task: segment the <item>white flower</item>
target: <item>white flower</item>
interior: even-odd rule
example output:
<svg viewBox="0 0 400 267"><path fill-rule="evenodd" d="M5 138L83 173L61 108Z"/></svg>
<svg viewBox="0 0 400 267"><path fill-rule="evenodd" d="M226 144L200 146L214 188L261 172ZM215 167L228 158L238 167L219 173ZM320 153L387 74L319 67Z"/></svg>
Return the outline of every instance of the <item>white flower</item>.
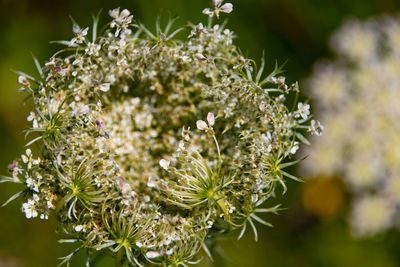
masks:
<svg viewBox="0 0 400 267"><path fill-rule="evenodd" d="M86 28L82 30L78 25L74 24L73 25L73 32L75 36L69 43L69 46L74 46L75 44L79 44L83 43L85 39L89 29L89 27L86 27Z"/></svg>
<svg viewBox="0 0 400 267"><path fill-rule="evenodd" d="M151 188L153 188L157 186L157 183L158 179L156 177L152 176L151 175L148 179L147 186Z"/></svg>
<svg viewBox="0 0 400 267"><path fill-rule="evenodd" d="M30 112L29 116L27 117L27 121L31 121L35 119L35 117L36 117L34 112Z"/></svg>
<svg viewBox="0 0 400 267"><path fill-rule="evenodd" d="M125 9L120 12L118 11L121 9L117 8L109 11L109 15L115 19L111 22L110 27L113 28L116 26L117 26L117 30L115 34L117 37L121 29L127 29L128 25L132 22L133 17L127 9Z"/></svg>
<svg viewBox="0 0 400 267"><path fill-rule="evenodd" d="M163 159L162 158L159 162L159 164L163 169L168 170L170 163L170 161Z"/></svg>
<svg viewBox="0 0 400 267"><path fill-rule="evenodd" d="M122 191L121 189L123 195L126 195L130 193L131 191L131 185L127 183L124 183L122 187Z"/></svg>
<svg viewBox="0 0 400 267"><path fill-rule="evenodd" d="M215 0L213 1L214 7L215 9L213 10L209 8L204 9L202 12L202 13L210 16L210 17L215 15L218 19L220 11L221 12L226 13L231 13L233 9L233 5L230 3L225 3L225 4L221 6L223 0Z"/></svg>
<svg viewBox="0 0 400 267"><path fill-rule="evenodd" d="M34 218L38 216L38 213L35 208L35 202L31 199L29 199L28 202L24 203L22 206L24 212L27 219L32 218Z"/></svg>
<svg viewBox="0 0 400 267"><path fill-rule="evenodd" d="M78 107L78 108L74 110L72 115L75 116L81 116L86 114L89 113L90 109L88 105L83 105L85 106Z"/></svg>
<svg viewBox="0 0 400 267"><path fill-rule="evenodd" d="M23 163L28 163L29 160L31 156L31 150L29 149L26 150L26 155L21 155L21 160L22 158Z"/></svg>
<svg viewBox="0 0 400 267"><path fill-rule="evenodd" d="M215 118L213 113L209 112L207 116L207 120L209 125L212 126L213 126L215 122Z"/></svg>
<svg viewBox="0 0 400 267"><path fill-rule="evenodd" d="M304 120L308 118L308 115L310 115L310 105L308 104L304 104L300 102L298 104L298 110L299 114Z"/></svg>
<svg viewBox="0 0 400 267"><path fill-rule="evenodd" d="M105 92L109 91L110 87L110 83L104 83L100 85L96 88L99 90Z"/></svg>
<svg viewBox="0 0 400 267"><path fill-rule="evenodd" d="M176 151L177 152L181 152L185 149L184 142L181 140L178 145L178 147Z"/></svg>
<svg viewBox="0 0 400 267"><path fill-rule="evenodd" d="M312 135L314 135L321 136L324 128L319 121L312 120L310 126L308 130L309 133L310 131Z"/></svg>
<svg viewBox="0 0 400 267"><path fill-rule="evenodd" d="M174 248L172 248L166 251L166 255L170 255L169 256L173 254L174 250Z"/></svg>
<svg viewBox="0 0 400 267"><path fill-rule="evenodd" d="M383 197L379 196L365 196L353 203L351 220L353 224L353 230L356 235L362 235L364 236L369 235L371 236L377 233L387 229L390 225L392 221L395 210L389 201Z"/></svg>
<svg viewBox="0 0 400 267"><path fill-rule="evenodd" d="M291 154L295 154L299 148L298 142L295 142L292 147L290 151Z"/></svg>
<svg viewBox="0 0 400 267"><path fill-rule="evenodd" d="M22 76L19 76L17 81L21 84L28 87L30 86L30 84L26 76L20 75Z"/></svg>
<svg viewBox="0 0 400 267"><path fill-rule="evenodd" d="M22 158L23 163L27 163L29 159L28 158L26 155L21 155L21 160Z"/></svg>
<svg viewBox="0 0 400 267"><path fill-rule="evenodd" d="M208 126L206 122L202 120L198 120L196 123L197 128L200 130L207 130L208 128Z"/></svg>
<svg viewBox="0 0 400 267"><path fill-rule="evenodd" d="M28 187L32 189L33 187L34 189L35 183L31 177L28 177L25 182Z"/></svg>

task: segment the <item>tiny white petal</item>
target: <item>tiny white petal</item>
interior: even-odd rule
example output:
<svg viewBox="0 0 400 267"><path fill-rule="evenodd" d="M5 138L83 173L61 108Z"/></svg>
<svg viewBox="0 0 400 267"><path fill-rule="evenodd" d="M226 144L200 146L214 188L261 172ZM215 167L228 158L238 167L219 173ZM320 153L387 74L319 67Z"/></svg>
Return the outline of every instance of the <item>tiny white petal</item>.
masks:
<svg viewBox="0 0 400 267"><path fill-rule="evenodd" d="M149 251L146 253L146 257L150 259L156 258L160 256L160 253L159 253L155 251Z"/></svg>
<svg viewBox="0 0 400 267"><path fill-rule="evenodd" d="M208 8L207 8L203 10L202 13L210 16L214 14L214 11Z"/></svg>
<svg viewBox="0 0 400 267"><path fill-rule="evenodd" d="M223 1L224 0L213 0L213 4L215 8L219 7Z"/></svg>
<svg viewBox="0 0 400 267"><path fill-rule="evenodd" d="M151 188L153 188L157 186L157 181L158 179L152 176L151 175L148 179L147 186Z"/></svg>
<svg viewBox="0 0 400 267"><path fill-rule="evenodd" d="M27 155L22 155L21 158L23 162L23 163L27 163L29 159L27 159L29 158L25 156Z"/></svg>
<svg viewBox="0 0 400 267"><path fill-rule="evenodd" d="M131 192L131 188L130 184L126 183L124 183L124 185L122 187L122 194L126 195Z"/></svg>
<svg viewBox="0 0 400 267"><path fill-rule="evenodd" d="M37 120L33 120L32 125L33 128L39 128Z"/></svg>
<svg viewBox="0 0 400 267"><path fill-rule="evenodd" d="M295 154L297 151L299 147L300 146L296 145L292 147L290 151L291 154Z"/></svg>
<svg viewBox="0 0 400 267"><path fill-rule="evenodd" d="M73 24L73 32L76 36L77 35L79 34L81 30L79 26L77 24Z"/></svg>
<svg viewBox="0 0 400 267"><path fill-rule="evenodd" d="M130 15L130 12L126 9L125 9L121 11L120 16L121 17L126 17Z"/></svg>
<svg viewBox="0 0 400 267"><path fill-rule="evenodd" d="M233 9L233 5L231 3L227 3L225 4L222 6L221 6L220 10L225 13L231 13Z"/></svg>
<svg viewBox="0 0 400 267"><path fill-rule="evenodd" d="M178 145L178 147L176 151L179 152L183 151L184 150L185 150L184 142L181 140Z"/></svg>
<svg viewBox="0 0 400 267"><path fill-rule="evenodd" d="M35 113L34 112L30 112L30 114L27 118L27 121L32 121L35 117Z"/></svg>
<svg viewBox="0 0 400 267"><path fill-rule="evenodd" d="M20 75L22 76L19 76L17 81L19 81L17 82L24 85L28 85L29 84L28 80L26 76Z"/></svg>
<svg viewBox="0 0 400 267"><path fill-rule="evenodd" d="M83 29L81 33L82 36L86 36L88 32L89 28L88 26L86 29L85 27L84 31Z"/></svg>
<svg viewBox="0 0 400 267"><path fill-rule="evenodd" d="M174 248L172 248L168 250L167 249L166 253L168 256L172 255L174 251Z"/></svg>
<svg viewBox="0 0 400 267"><path fill-rule="evenodd" d="M206 122L202 120L198 120L196 123L197 128L200 130L207 130L208 128L208 126Z"/></svg>
<svg viewBox="0 0 400 267"><path fill-rule="evenodd" d="M159 164L163 169L168 170L168 169L170 162L168 160L162 159L159 161Z"/></svg>
<svg viewBox="0 0 400 267"><path fill-rule="evenodd" d="M104 92L105 92L109 91L110 87L110 83L103 83L105 84L101 84L98 88L100 90Z"/></svg>
<svg viewBox="0 0 400 267"><path fill-rule="evenodd" d="M74 228L76 232L79 232L83 230L83 225L78 225Z"/></svg>
<svg viewBox="0 0 400 267"><path fill-rule="evenodd" d="M196 53L195 55L196 59L202 61L206 59L206 57L199 53Z"/></svg>
<svg viewBox="0 0 400 267"><path fill-rule="evenodd" d="M115 9L109 11L109 15L113 18L117 18L119 14L119 7Z"/></svg>
<svg viewBox="0 0 400 267"><path fill-rule="evenodd" d="M212 126L213 126L215 122L215 118L213 113L209 112L207 116L207 120L209 125Z"/></svg>

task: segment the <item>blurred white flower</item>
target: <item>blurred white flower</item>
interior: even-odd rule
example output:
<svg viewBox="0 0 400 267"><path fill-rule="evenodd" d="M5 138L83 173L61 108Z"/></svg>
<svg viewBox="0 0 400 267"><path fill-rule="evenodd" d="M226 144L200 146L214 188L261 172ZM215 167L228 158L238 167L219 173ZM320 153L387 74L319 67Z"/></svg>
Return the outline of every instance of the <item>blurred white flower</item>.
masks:
<svg viewBox="0 0 400 267"><path fill-rule="evenodd" d="M163 159L162 158L159 162L159 164L163 169L168 170L170 163L170 161Z"/></svg>

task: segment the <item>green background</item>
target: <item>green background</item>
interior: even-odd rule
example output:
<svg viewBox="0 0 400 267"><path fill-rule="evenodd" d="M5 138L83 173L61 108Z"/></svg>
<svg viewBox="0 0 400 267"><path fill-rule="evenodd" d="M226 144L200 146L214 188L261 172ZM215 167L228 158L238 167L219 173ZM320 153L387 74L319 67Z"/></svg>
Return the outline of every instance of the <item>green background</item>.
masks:
<svg viewBox="0 0 400 267"><path fill-rule="evenodd" d="M73 0L69 1L31 0L0 0L0 174L7 174L7 165L24 151L24 136L22 132L27 126L26 118L29 112L29 104L23 105L23 95L18 93L17 76L11 70L19 70L31 74L37 73L29 52L33 52L42 63L61 47L48 43L52 40L67 40L72 37L70 15L82 26L91 25L91 14L103 8L102 21L108 21L107 10L117 7L127 8L133 12L135 19L152 28L158 15L164 17L179 15L179 23L183 24L190 20L194 23L207 21L201 10L210 4L208 0L141 0L105 1ZM270 202L270 206L283 202L287 209L278 216L266 216L275 228L265 228L259 225L259 242L255 243L250 229L241 241L236 241L239 231L224 237L220 244L228 260L224 262L217 258L213 266L380 266L400 266L400 235L395 230L368 240L356 240L351 237L344 216L347 206L342 206L334 215L324 219L306 212L301 204L302 190L306 185L289 182L289 193ZM317 58L330 57L328 39L331 33L340 26L344 19L351 17L364 18L385 13L394 14L400 9L400 1L390 0L232 0L234 12L222 18L230 17L228 27L237 34L236 43L250 58L259 59L264 51L271 70L275 60L281 63L288 59L286 76L289 83L298 80L302 88ZM20 209L21 202L17 200L0 209L0 266L57 266L58 258L74 250L72 246L57 244L56 225L54 218L44 221L38 219L26 220ZM19 187L14 185L0 184L0 203L5 202ZM105 258L100 260L96 266L115 266L112 259ZM83 255L78 255L72 266L84 266ZM200 266L210 266L205 258ZM350 197L341 189L347 203ZM315 201L324 202L324 196Z"/></svg>

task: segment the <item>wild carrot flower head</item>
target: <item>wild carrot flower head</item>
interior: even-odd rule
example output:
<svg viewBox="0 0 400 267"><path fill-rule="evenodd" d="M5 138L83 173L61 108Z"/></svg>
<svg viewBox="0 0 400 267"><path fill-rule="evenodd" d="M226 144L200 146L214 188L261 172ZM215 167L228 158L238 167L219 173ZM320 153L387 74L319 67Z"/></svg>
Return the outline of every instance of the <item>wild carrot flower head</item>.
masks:
<svg viewBox="0 0 400 267"><path fill-rule="evenodd" d="M170 267L191 263L199 249L204 248L210 231L217 232L241 228L241 237L249 224L256 233L255 221L268 225L257 213L277 212L277 207L266 209L259 206L274 196L278 184L285 188L285 178L298 179L284 170L297 162L286 162L297 150L299 141L307 142L301 131L319 135L321 126L313 120L307 103L286 107L284 98L293 91L298 94L298 83L287 86L278 66L267 76L263 76L264 58L258 67L253 60L244 58L232 41L233 33L222 25L192 25L188 37L181 40L174 37L185 28L174 29L172 20L163 28L157 23L156 33L135 22L130 11L117 9L109 11L112 21L103 32L97 33L98 18L95 18L90 38L87 27L73 26L74 38L70 41L61 41L69 47L55 54L40 72L39 80L25 74L17 79L23 90L31 95L34 107L28 118L32 125L27 131L28 145L36 144L41 148L33 154L29 148L23 156L8 167L14 176L5 179L23 184L24 201L23 208L27 218L40 217L46 219L52 212L58 217L61 231L80 244L78 249L86 248L93 252L104 250L110 251L122 262L140 266L152 263ZM232 9L232 4L224 4L220 1L214 1L214 11L229 13ZM75 252L65 258L63 262L68 262Z"/></svg>
<svg viewBox="0 0 400 267"><path fill-rule="evenodd" d="M400 154L399 116L400 112L400 72L399 43L400 25L399 18L381 17L362 22L354 19L348 21L334 34L331 42L337 57L330 61L323 61L316 64L314 73L310 79L310 86L315 97L316 110L321 116L326 128L326 134L317 140L310 151L312 164L305 166L312 175L341 176L355 195L350 218L353 233L360 236L371 236L398 225L397 219L400 196L399 168Z"/></svg>

